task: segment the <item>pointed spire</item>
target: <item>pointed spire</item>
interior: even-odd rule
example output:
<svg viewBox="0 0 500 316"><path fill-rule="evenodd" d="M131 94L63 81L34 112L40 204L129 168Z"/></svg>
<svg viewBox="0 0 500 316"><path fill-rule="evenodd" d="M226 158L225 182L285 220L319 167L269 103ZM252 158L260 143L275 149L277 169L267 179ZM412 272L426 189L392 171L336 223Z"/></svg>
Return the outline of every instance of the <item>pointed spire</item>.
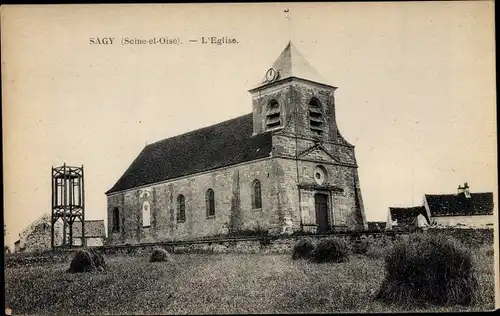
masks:
<svg viewBox="0 0 500 316"><path fill-rule="evenodd" d="M293 44L290 40L285 48L273 64L271 68L277 72L277 77L272 81L278 81L293 77L307 80L327 85L329 85L325 79L315 70ZM254 89L271 83L265 75L264 77Z"/></svg>

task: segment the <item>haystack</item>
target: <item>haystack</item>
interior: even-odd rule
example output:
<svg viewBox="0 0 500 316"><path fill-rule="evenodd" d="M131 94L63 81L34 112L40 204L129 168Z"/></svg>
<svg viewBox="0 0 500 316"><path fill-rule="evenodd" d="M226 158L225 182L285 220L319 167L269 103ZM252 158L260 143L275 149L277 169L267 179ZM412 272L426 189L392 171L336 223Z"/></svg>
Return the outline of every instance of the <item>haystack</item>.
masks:
<svg viewBox="0 0 500 316"><path fill-rule="evenodd" d="M99 252L97 250L91 249L90 252L91 253L94 264L95 267L100 271L104 270L106 267L105 261L104 260L104 256Z"/></svg>
<svg viewBox="0 0 500 316"><path fill-rule="evenodd" d="M169 253L164 249L160 247L155 247L152 252L150 258L150 262L170 262L173 260L172 259Z"/></svg>
<svg viewBox="0 0 500 316"><path fill-rule="evenodd" d="M292 253L292 258L293 260L304 259L310 259L314 250L314 243L311 238L302 238L294 245Z"/></svg>
<svg viewBox="0 0 500 316"><path fill-rule="evenodd" d="M376 297L384 302L405 305L420 305L424 304L445 305L470 305L474 302L478 284L474 271L472 258L468 250L463 247L458 241L448 236L423 233L411 234L409 239L398 242L387 255L385 259L386 276Z"/></svg>
<svg viewBox="0 0 500 316"><path fill-rule="evenodd" d="M104 257L100 253L95 250L86 249L82 249L76 251L70 264L70 268L66 271L70 273L75 273L88 272L96 270L102 271L105 267Z"/></svg>
<svg viewBox="0 0 500 316"><path fill-rule="evenodd" d="M317 245L314 250L312 254L312 260L317 263L330 262L334 262L339 263L348 261L348 250L347 245L344 240L340 239L341 238L329 237L321 240Z"/></svg>

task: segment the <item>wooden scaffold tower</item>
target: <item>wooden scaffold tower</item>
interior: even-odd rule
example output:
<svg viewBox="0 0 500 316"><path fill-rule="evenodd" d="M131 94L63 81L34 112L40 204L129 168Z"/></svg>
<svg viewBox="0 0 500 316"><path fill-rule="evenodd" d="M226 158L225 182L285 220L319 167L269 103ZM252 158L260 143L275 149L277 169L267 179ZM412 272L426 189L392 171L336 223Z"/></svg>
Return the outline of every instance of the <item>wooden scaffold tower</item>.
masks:
<svg viewBox="0 0 500 316"><path fill-rule="evenodd" d="M73 224L81 225L81 245L86 246L85 229L85 214L84 191L84 175L83 164L81 167L67 166L65 162L64 165L59 167L52 167L52 201L51 224L51 246L53 250L56 246L67 247L73 247ZM56 234L55 226L58 221L62 221L63 225L62 236L62 242L59 246L55 244Z"/></svg>

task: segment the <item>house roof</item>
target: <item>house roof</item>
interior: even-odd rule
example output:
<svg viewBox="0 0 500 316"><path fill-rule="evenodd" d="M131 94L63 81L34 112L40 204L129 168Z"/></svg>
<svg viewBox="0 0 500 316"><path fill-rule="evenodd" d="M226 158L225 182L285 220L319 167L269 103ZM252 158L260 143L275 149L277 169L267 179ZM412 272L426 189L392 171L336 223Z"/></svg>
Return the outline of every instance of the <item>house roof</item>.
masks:
<svg viewBox="0 0 500 316"><path fill-rule="evenodd" d="M493 215L493 193L489 192L490 193L471 193L469 199L463 193L459 194L446 194L434 195L426 194L425 198L429 207L429 210L432 217L437 216L460 216L483 215Z"/></svg>
<svg viewBox="0 0 500 316"><path fill-rule="evenodd" d="M104 237L106 236L105 231L104 220L86 220L85 223L85 236L86 238L91 237ZM73 237L80 237L82 236L81 223L76 221L73 225Z"/></svg>
<svg viewBox="0 0 500 316"><path fill-rule="evenodd" d="M20 232L19 235L27 234L36 229L40 224L49 222L50 224L51 214L48 212L43 212L38 218L33 221Z"/></svg>
<svg viewBox="0 0 500 316"><path fill-rule="evenodd" d="M392 221L396 220L399 225L408 225L416 223L417 216L421 214L425 216L428 222L429 220L424 206L417 206L413 207L391 207L389 208Z"/></svg>
<svg viewBox="0 0 500 316"><path fill-rule="evenodd" d="M253 114L251 113L227 121L147 145L111 189L105 193L108 194L144 185L151 184L218 168L266 157L270 155L272 147L271 133L267 132L253 136Z"/></svg>
<svg viewBox="0 0 500 316"><path fill-rule="evenodd" d="M290 40L289 42L282 52L272 65L272 68L278 72L278 76L276 80L282 80L293 77L304 79L315 82L328 85L326 80L314 69L293 44ZM268 84L268 82L265 76L252 90Z"/></svg>

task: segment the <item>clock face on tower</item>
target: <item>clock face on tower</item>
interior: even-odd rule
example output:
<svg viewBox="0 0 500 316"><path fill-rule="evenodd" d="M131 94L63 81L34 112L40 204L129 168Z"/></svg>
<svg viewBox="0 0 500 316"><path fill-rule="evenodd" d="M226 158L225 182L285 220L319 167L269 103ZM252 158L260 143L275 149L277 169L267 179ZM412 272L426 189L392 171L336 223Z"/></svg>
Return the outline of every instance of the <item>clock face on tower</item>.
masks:
<svg viewBox="0 0 500 316"><path fill-rule="evenodd" d="M269 82L271 82L275 80L277 76L277 73L275 69L271 68L267 71L266 76L266 80Z"/></svg>

